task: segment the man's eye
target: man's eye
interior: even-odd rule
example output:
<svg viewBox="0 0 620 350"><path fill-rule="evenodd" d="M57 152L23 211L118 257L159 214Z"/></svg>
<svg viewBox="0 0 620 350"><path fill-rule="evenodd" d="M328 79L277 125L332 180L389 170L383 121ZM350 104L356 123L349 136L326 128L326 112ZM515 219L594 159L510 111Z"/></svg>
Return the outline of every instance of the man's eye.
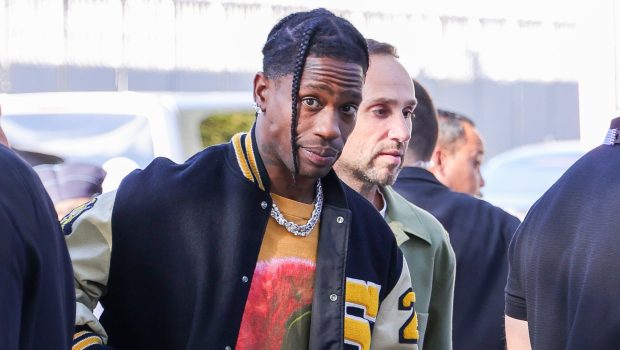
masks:
<svg viewBox="0 0 620 350"><path fill-rule="evenodd" d="M358 110L358 107L354 105L347 105L342 108L342 110L343 112L349 114L356 114Z"/></svg>
<svg viewBox="0 0 620 350"><path fill-rule="evenodd" d="M376 108L372 110L372 113L376 115L382 117L387 115L387 110L383 108Z"/></svg>
<svg viewBox="0 0 620 350"><path fill-rule="evenodd" d="M320 105L318 100L314 98L304 98L303 100L302 98L302 103L309 107L314 108L318 108Z"/></svg>

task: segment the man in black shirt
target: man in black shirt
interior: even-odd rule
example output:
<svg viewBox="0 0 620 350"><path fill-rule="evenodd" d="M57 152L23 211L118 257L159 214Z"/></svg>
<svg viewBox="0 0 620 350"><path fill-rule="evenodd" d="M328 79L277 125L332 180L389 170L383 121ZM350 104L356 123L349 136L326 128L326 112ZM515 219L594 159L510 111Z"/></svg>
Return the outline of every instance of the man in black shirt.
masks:
<svg viewBox="0 0 620 350"><path fill-rule="evenodd" d="M53 206L38 177L30 167L24 162L9 148L6 138L0 127L0 349L9 350L68 349L71 344L75 314L75 295L73 290L72 271L66 247Z"/></svg>
<svg viewBox="0 0 620 350"><path fill-rule="evenodd" d="M509 254L510 271L506 291L506 329L509 349L616 349L620 343L620 315L617 299L620 294L620 279L616 270L620 263L620 143L620 117L612 121L605 143L591 151L574 164L538 201L531 209L510 245Z"/></svg>
<svg viewBox="0 0 620 350"><path fill-rule="evenodd" d="M426 91L420 86L416 85L416 98L418 102L416 109L412 132L412 140L406 154L403 168L394 186L401 195L414 204L428 211L440 221L448 232L456 257L456 273L453 316L453 349L458 350L503 350L505 341L503 327L504 305L504 288L508 270L506 255L509 242L519 223L518 219L485 201L467 194L453 191L444 185L427 169L437 138L438 131L436 112Z"/></svg>

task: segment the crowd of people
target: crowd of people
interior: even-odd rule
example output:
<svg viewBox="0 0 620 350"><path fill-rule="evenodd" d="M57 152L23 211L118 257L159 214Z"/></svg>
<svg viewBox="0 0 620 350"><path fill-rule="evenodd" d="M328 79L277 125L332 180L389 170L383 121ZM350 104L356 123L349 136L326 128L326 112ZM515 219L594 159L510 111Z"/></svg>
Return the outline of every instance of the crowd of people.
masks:
<svg viewBox="0 0 620 350"><path fill-rule="evenodd" d="M536 203L521 225L520 220L480 198L483 140L471 118L436 107L428 91L405 70L394 46L364 37L351 23L323 8L287 15L272 28L263 47L263 67L252 83L257 120L249 131L236 134L229 143L209 147L179 165L161 157L128 175L117 190L101 194L105 170L84 164L28 165L10 146L0 127L0 285L0 349L392 349L465 350L614 348L620 341L614 330L620 323L613 300L620 287L613 269L619 261L620 240L616 239L620 202L618 178L620 118L613 121L604 144L584 156ZM94 310L99 303L104 308L100 318Z"/></svg>

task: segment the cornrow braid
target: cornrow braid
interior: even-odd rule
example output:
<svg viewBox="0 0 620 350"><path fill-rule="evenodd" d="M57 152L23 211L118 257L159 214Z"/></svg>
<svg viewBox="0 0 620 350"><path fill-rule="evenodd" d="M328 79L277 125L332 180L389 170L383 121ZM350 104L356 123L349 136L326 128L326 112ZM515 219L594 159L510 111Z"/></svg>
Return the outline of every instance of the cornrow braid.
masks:
<svg viewBox="0 0 620 350"><path fill-rule="evenodd" d="M355 42L363 48L363 53L364 51L365 55L366 70L364 70L364 74L366 74L367 69L369 65L369 63L370 57L369 59L370 54L367 41L363 38L355 38Z"/></svg>
<svg viewBox="0 0 620 350"><path fill-rule="evenodd" d="M282 29L285 24L286 24L292 19L299 16L299 14L297 13L292 13L282 18L270 31L268 35L268 40L272 40L276 39L276 35L275 34Z"/></svg>
<svg viewBox="0 0 620 350"><path fill-rule="evenodd" d="M274 79L294 72L294 60L290 59L298 53L304 30L308 28L310 22L320 23L314 35L314 40L309 48L309 55L314 55L318 57L327 57L360 64L365 74L368 67L368 48L365 39L353 25L345 19L337 16L325 9L321 8L305 12L298 12L290 14L281 19L270 31L262 50L263 56L263 71L269 79Z"/></svg>
<svg viewBox="0 0 620 350"><path fill-rule="evenodd" d="M299 162L297 152L299 148L296 141L297 137L298 115L299 93L301 80L305 63L311 44L312 39L316 30L318 22L313 20L303 32L298 51L295 60L295 64L293 74L291 98L292 99L291 114L291 143L294 169L293 178L294 182L296 180L296 176L299 172Z"/></svg>

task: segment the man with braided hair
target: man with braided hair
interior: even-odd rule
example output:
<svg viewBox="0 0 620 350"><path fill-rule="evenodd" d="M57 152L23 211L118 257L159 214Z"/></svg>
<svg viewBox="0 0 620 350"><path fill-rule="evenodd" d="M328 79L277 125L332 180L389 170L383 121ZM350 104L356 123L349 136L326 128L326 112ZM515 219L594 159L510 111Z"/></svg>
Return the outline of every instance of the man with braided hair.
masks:
<svg viewBox="0 0 620 350"><path fill-rule="evenodd" d="M371 204L341 182L331 169L354 126L368 64L368 51L363 37L349 22L323 9L288 15L271 30L263 50L263 70L254 77L254 97L258 117L250 132L235 135L230 143L209 147L180 165L158 158L147 167L129 174L116 192L101 195L62 220L74 266L77 298L77 328L74 349L101 349L105 345L122 349L415 349L418 336L413 294L408 268L390 230ZM105 309L99 321L91 311L99 300Z"/></svg>

